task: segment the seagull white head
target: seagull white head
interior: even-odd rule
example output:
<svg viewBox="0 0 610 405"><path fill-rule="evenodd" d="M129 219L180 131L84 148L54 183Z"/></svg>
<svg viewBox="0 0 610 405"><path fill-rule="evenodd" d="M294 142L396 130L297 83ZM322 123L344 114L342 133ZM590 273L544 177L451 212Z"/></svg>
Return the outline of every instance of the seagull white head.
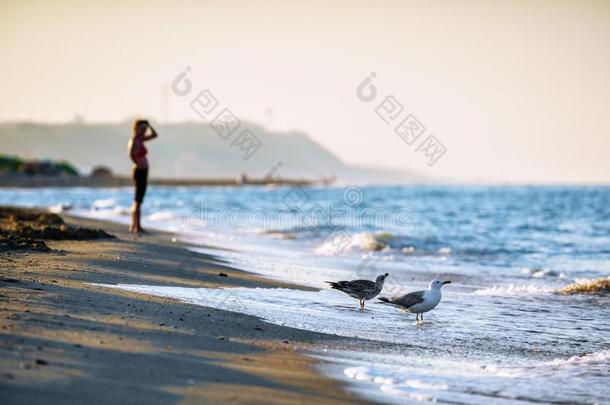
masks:
<svg viewBox="0 0 610 405"><path fill-rule="evenodd" d="M449 280L443 281L437 280L435 279L430 282L429 287L430 290L435 290L433 289L440 290L444 284L449 284L452 282Z"/></svg>

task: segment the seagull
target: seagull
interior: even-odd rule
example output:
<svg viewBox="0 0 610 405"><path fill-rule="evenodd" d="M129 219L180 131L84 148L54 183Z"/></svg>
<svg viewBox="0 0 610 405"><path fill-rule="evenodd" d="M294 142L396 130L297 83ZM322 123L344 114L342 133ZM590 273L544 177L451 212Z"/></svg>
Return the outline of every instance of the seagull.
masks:
<svg viewBox="0 0 610 405"><path fill-rule="evenodd" d="M385 279L390 274L386 273L378 276L375 281L363 280L365 279L348 281L328 282L332 288L343 292L354 298L358 299L360 304L360 309L364 311L365 304L365 300L369 300L377 296L382 291Z"/></svg>
<svg viewBox="0 0 610 405"><path fill-rule="evenodd" d="M419 325L421 316L421 321L423 324L423 313L432 310L440 303L442 296L441 289L443 285L452 283L449 281L431 280L427 290L415 291L402 296L389 297L380 297L379 300L385 303L397 306L409 313L416 313L416 321Z"/></svg>

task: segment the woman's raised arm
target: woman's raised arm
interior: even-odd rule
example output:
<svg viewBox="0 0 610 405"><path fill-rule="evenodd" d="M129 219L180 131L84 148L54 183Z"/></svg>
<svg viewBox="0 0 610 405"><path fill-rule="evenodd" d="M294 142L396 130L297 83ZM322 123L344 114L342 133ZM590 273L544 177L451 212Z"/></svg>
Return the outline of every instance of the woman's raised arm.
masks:
<svg viewBox="0 0 610 405"><path fill-rule="evenodd" d="M143 138L144 141L148 141L154 139L158 137L158 135L154 128L149 124L148 127L149 128L151 133L149 135L145 135Z"/></svg>

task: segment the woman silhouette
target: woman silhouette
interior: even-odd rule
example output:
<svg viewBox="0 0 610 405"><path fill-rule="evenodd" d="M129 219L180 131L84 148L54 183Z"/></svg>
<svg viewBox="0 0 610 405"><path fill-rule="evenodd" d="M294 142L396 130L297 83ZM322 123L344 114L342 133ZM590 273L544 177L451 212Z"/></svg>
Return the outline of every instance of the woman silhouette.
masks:
<svg viewBox="0 0 610 405"><path fill-rule="evenodd" d="M136 120L133 125L133 133L128 145L129 155L133 163L133 177L135 188L135 192L134 201L131 212L132 218L132 223L130 227L130 232L144 232L140 222L141 206L146 191L148 172L147 148L145 147L144 143L157 137L157 133L146 120ZM146 134L148 129L150 129L150 133Z"/></svg>

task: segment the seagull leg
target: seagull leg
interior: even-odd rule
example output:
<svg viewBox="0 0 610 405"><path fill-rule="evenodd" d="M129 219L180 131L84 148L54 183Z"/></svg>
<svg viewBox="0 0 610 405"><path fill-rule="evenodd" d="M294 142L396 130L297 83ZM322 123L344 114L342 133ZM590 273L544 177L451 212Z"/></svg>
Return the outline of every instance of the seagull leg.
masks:
<svg viewBox="0 0 610 405"><path fill-rule="evenodd" d="M424 323L423 314L423 313L420 314L421 321L422 325Z"/></svg>
<svg viewBox="0 0 610 405"><path fill-rule="evenodd" d="M360 309L361 311L364 310L364 300L361 299L359 300L360 304Z"/></svg>
<svg viewBox="0 0 610 405"><path fill-rule="evenodd" d="M420 314L416 313L416 324L419 324L419 315Z"/></svg>

